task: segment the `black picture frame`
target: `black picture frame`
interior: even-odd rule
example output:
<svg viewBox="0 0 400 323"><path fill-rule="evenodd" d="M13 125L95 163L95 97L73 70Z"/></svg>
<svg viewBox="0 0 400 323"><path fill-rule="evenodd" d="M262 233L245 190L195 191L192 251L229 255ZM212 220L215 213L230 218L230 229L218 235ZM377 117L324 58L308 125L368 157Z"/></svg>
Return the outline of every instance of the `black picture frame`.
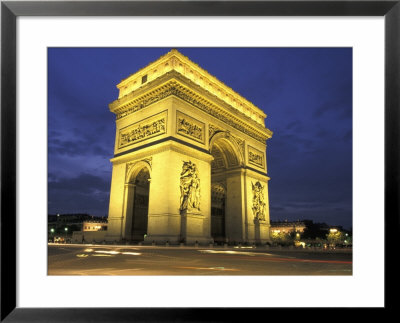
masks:
<svg viewBox="0 0 400 323"><path fill-rule="evenodd" d="M16 275L16 164L17 160L16 151L16 39L17 35L16 20L18 16L384 16L385 22L385 185L385 303L384 309L375 309L379 316L395 308L397 302L390 290L400 284L394 260L398 250L393 237L398 237L400 228L399 213L400 149L399 145L400 71L400 0L358 1L339 1L325 0L303 1L264 1L39 1L1 1L1 8L1 287L1 321L8 322L173 322L237 321L243 314L267 319L267 310L281 311L286 319L293 312L283 308L278 309L242 308L79 308L16 308ZM325 309L335 314L335 309ZM373 169L371 173L364 176L373 176Z"/></svg>

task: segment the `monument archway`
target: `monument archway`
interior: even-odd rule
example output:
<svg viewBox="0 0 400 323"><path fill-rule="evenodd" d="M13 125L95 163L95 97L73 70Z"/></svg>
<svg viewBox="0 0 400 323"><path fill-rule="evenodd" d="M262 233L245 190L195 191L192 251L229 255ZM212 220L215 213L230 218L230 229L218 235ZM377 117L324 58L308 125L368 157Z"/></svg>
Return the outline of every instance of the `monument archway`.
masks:
<svg viewBox="0 0 400 323"><path fill-rule="evenodd" d="M140 161L136 163L128 164L129 169L127 173L126 180L124 187L123 221L121 231L121 239L128 241L143 241L147 234L148 218L148 210L150 186L151 177L150 176L151 169L147 162Z"/></svg>
<svg viewBox="0 0 400 323"><path fill-rule="evenodd" d="M268 181L266 159L266 140L272 137L272 132L264 125L265 113L176 50L173 50L118 84L119 98L108 106L116 116L116 131L111 188L107 240L114 241L128 240L163 243L200 243L221 242L236 243L264 243L269 240L269 218Z"/></svg>
<svg viewBox="0 0 400 323"><path fill-rule="evenodd" d="M210 138L210 153L214 159L211 163L212 206L211 213L212 236L215 242L220 243L226 243L239 241L243 240L240 232L241 224L241 181L237 178L241 176L241 171L243 164L243 157L240 153L240 148L228 131L218 131Z"/></svg>
<svg viewBox="0 0 400 323"><path fill-rule="evenodd" d="M226 231L226 218L225 220L226 212L226 206L225 208L226 200L226 189L224 185L220 182L214 181L211 188L211 235L215 243L223 243L227 242Z"/></svg>

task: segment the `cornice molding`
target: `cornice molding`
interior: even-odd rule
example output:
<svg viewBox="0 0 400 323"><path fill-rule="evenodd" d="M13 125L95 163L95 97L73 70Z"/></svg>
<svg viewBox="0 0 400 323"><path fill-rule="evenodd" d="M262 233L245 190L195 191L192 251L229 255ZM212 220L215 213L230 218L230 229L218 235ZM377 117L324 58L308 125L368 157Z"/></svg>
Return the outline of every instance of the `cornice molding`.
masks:
<svg viewBox="0 0 400 323"><path fill-rule="evenodd" d="M173 151L202 160L202 161L211 162L214 157L206 151L200 150L191 145L187 147L187 143L181 142L183 141L176 142L174 137L169 137L157 142L151 143L151 145L144 148L141 146L136 148L132 151L127 151L119 154L109 160L115 165L119 165L119 164L142 161L149 163L148 159L152 160L152 156L167 151ZM149 165L152 167L152 164Z"/></svg>
<svg viewBox="0 0 400 323"><path fill-rule="evenodd" d="M118 120L123 118L150 105L160 101L170 96L174 96L186 102L232 127L265 144L266 140L272 137L272 132L264 126L258 123L209 92L175 71L172 71L165 74L161 77L149 83L145 86L109 104L110 111L116 114Z"/></svg>
<svg viewBox="0 0 400 323"><path fill-rule="evenodd" d="M123 80L116 86L120 91L119 97L122 97L128 93L137 89L143 86L141 79L144 76L148 77L153 80L173 70L183 75L195 83L215 94L219 94L220 98L227 103L232 105L239 111L244 109L252 112L260 122L267 116L262 110L211 74L206 70L175 49L173 49L162 56Z"/></svg>

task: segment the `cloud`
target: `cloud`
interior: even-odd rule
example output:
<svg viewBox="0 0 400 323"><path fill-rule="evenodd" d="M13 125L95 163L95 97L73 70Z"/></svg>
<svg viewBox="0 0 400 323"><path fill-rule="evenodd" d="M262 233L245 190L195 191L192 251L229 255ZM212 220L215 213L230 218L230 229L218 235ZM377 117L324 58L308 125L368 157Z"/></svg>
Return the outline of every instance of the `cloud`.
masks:
<svg viewBox="0 0 400 323"><path fill-rule="evenodd" d="M48 142L48 152L53 156L59 155L63 156L67 155L72 157L77 156L88 156L92 155L97 156L102 156L106 159L113 155L113 144L112 140L96 140L92 134L81 135L80 139L65 139L60 136L56 137L49 137Z"/></svg>
<svg viewBox="0 0 400 323"><path fill-rule="evenodd" d="M313 114L315 118L319 118L325 115L330 114L334 114L340 120L351 119L352 117L352 108L351 104L346 103L342 102L325 102L318 106L320 107L315 109Z"/></svg>
<svg viewBox="0 0 400 323"><path fill-rule="evenodd" d="M332 114L336 116L339 120L352 119L352 84L347 81L347 83L341 84L334 88L333 89L329 88L324 90L320 92L321 99L319 100L320 104L314 109L313 116L317 118L320 118L328 114Z"/></svg>
<svg viewBox="0 0 400 323"><path fill-rule="evenodd" d="M87 194L87 193L102 192L108 192L110 188L110 180L105 180L104 178L90 174L85 173L73 178L67 178L65 177L61 178L57 178L52 172L49 176L49 181L48 186L49 190L68 190L75 191Z"/></svg>
<svg viewBox="0 0 400 323"><path fill-rule="evenodd" d="M324 222L333 225L341 224L346 228L351 228L352 224L352 214L351 203L344 201L333 203L319 201L307 203L305 202L293 202L287 201L287 203L277 203L272 199L270 202L270 220L273 221L286 220L290 221L311 219L315 222Z"/></svg>
<svg viewBox="0 0 400 323"><path fill-rule="evenodd" d="M292 121L288 124L287 125L285 129L288 130L292 130L298 132L302 130L303 128L302 122L298 121L300 120L295 120L293 121Z"/></svg>
<svg viewBox="0 0 400 323"><path fill-rule="evenodd" d="M49 213L78 213L85 212L94 215L106 215L109 201L110 178L107 179L89 174L80 174L79 176L72 178L67 178L65 177L59 178L53 173L49 173L48 192L48 199Z"/></svg>

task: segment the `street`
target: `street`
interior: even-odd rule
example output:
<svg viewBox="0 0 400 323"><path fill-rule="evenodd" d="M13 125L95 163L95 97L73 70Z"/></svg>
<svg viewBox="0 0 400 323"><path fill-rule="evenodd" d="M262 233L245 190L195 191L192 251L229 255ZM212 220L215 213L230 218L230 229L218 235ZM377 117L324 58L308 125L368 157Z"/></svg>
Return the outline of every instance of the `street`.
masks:
<svg viewBox="0 0 400 323"><path fill-rule="evenodd" d="M342 252L277 249L262 247L189 247L110 245L55 244L49 243L48 248L48 275L55 275L352 275L352 255L351 251Z"/></svg>

